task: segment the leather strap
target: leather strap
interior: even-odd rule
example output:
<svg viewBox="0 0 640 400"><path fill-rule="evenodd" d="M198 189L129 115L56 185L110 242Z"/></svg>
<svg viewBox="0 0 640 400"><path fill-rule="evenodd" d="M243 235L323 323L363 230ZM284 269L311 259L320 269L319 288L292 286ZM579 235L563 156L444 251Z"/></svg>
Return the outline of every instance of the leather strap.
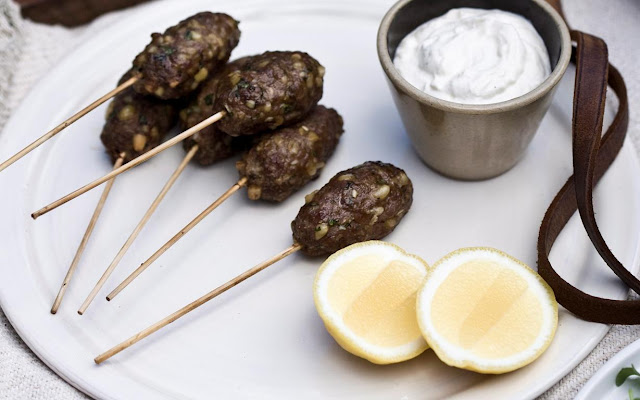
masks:
<svg viewBox="0 0 640 400"><path fill-rule="evenodd" d="M549 255L556 239L573 214L578 210L586 230L595 248L606 263L626 285L640 294L640 281L623 266L610 250L600 232L594 215L592 195L594 187L614 161L624 142L628 125L628 101L625 83L617 69L609 64L606 43L597 37L573 30L570 35L576 43L572 59L576 64L573 118L573 157L574 175L570 177L551 203L541 224L538 241L538 272L552 288L559 303L580 318L593 322L623 324L640 324L640 301L611 300L586 294L566 281L556 273L549 260ZM619 106L614 120L601 138L607 82L619 98ZM546 0L560 12L560 0Z"/></svg>
<svg viewBox="0 0 640 400"><path fill-rule="evenodd" d="M563 11L561 4L561 0L546 0L546 2L552 6L560 15L565 21L566 23L566 18Z"/></svg>

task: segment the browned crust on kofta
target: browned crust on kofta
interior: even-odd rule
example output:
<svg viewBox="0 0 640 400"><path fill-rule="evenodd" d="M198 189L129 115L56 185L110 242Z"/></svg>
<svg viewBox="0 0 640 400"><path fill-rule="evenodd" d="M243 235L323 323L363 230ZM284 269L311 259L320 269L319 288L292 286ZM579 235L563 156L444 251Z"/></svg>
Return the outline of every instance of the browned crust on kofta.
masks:
<svg viewBox="0 0 640 400"><path fill-rule="evenodd" d="M330 254L351 244L364 241L381 239L390 234L408 211L412 203L413 187L411 182L404 171L390 164L379 162L367 162L359 166L340 172L318 191L307 196L306 202L291 225L295 242L302 245L302 251L311 256Z"/></svg>
<svg viewBox="0 0 640 400"><path fill-rule="evenodd" d="M219 83L223 79L227 79L230 74L240 70L251 57L242 57L227 64L207 79L198 90L196 96L185 108L180 111L180 121L182 126L188 128L193 126L213 115L217 112L214 105L218 90Z"/></svg>
<svg viewBox="0 0 640 400"><path fill-rule="evenodd" d="M200 165L207 166L226 159L243 151L250 145L249 137L234 138L220 131L213 126L209 126L185 140L182 147L188 152L194 145L198 145L198 149L193 159Z"/></svg>
<svg viewBox="0 0 640 400"><path fill-rule="evenodd" d="M215 102L216 111L226 110L228 115L218 122L218 128L232 136L249 135L300 121L311 111L322 97L324 69L315 59L306 53L302 52L276 51L250 57L240 70L221 80Z"/></svg>
<svg viewBox="0 0 640 400"><path fill-rule="evenodd" d="M194 91L207 77L227 62L233 49L237 46L240 36L238 22L228 15L222 13L200 12L167 29L163 34L155 33L151 35L152 40L138 56L133 60L134 76L138 78L134 85L135 90L142 94L151 95L164 99L175 99L183 97Z"/></svg>
<svg viewBox="0 0 640 400"><path fill-rule="evenodd" d="M112 160L118 159L121 153L125 153L124 163L130 161L160 144L165 136L176 123L177 111L175 106L172 102L163 101L153 97L140 95L130 87L114 98L108 107L105 123L100 138ZM127 72L121 79L119 84L130 78L130 72Z"/></svg>
<svg viewBox="0 0 640 400"><path fill-rule="evenodd" d="M232 137L221 131L214 124L207 127L187 139L183 143L184 151L189 151L195 144L200 145L194 159L199 165L207 166L232 156L248 148L250 141L250 137ZM220 79L239 69L246 58L241 58L230 63L203 84L199 90L197 95L189 105L180 111L180 125L183 130L190 128L216 113L213 105Z"/></svg>
<svg viewBox="0 0 640 400"><path fill-rule="evenodd" d="M343 119L334 109L329 109L323 106L317 106L304 120L296 124L263 135L258 141L243 157L236 165L241 177L247 177L248 195L251 200L283 201L310 181L318 177L327 160L331 157L343 132Z"/></svg>

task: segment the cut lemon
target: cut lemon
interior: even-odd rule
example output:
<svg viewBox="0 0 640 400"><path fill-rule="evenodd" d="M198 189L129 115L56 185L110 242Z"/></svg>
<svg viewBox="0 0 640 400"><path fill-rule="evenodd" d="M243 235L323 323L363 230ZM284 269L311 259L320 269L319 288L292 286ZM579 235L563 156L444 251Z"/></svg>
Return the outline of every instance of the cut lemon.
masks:
<svg viewBox="0 0 640 400"><path fill-rule="evenodd" d="M483 373L505 373L529 364L543 353L549 345L556 331L558 315L556 299L551 289L538 274L522 262L498 250L487 248L469 248L456 251L444 257L433 266L424 285L419 291L417 303L417 317L420 328L425 338L438 357L448 365Z"/></svg>
<svg viewBox="0 0 640 400"><path fill-rule="evenodd" d="M416 318L416 296L427 275L428 265L418 257L408 254L395 245L379 241L369 241L352 245L337 252L331 256L323 263L316 276L314 287L314 296L316 308L328 331L339 344L349 352L377 364L386 364L399 362L413 358L425 351L428 347L419 329Z"/></svg>

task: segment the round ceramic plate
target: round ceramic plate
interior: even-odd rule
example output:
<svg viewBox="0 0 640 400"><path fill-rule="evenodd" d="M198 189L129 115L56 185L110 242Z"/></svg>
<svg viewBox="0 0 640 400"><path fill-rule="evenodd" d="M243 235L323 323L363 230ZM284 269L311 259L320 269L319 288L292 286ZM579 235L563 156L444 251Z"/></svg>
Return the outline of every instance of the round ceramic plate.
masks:
<svg viewBox="0 0 640 400"><path fill-rule="evenodd" d="M640 366L640 340L636 340L622 350L612 358L594 374L581 390L574 400L626 399L640 397L640 387L636 378L628 379L624 384L619 387L615 385L616 376L621 369L635 365L637 370ZM632 390L633 396L629 398L629 390Z"/></svg>
<svg viewBox="0 0 640 400"><path fill-rule="evenodd" d="M336 108L344 116L346 133L320 178L279 205L250 202L243 190L217 210L109 304L103 296L238 178L232 160L204 169L190 165L84 316L75 312L183 156L181 145L169 150L118 179L57 316L48 313L101 191L96 190L33 222L28 214L111 169L99 140L105 107L98 109L0 175L1 198L0 304L19 334L37 355L62 377L86 393L102 399L163 398L397 398L533 398L564 376L599 342L608 326L583 322L562 311L556 338L540 359L519 371L501 376L485 376L444 366L430 350L410 362L380 367L346 353L330 338L314 308L311 285L321 260L295 254L99 366L94 364L93 357L241 272L292 244L289 224L304 201L304 195L319 187L337 172L368 160L383 160L404 168L416 186L413 209L388 239L432 263L453 249L469 246L492 246L503 250L535 267L537 229L548 204L571 172L570 128L573 72L568 72L538 133L522 161L508 173L485 182L461 182L442 177L424 166L412 149L394 107L375 50L376 29L382 16L392 3L385 1L178 1L153 2L85 42L38 83L10 121L0 139L0 160L5 158L113 86L138 51L147 43L150 32L159 31L200 10L226 11L241 21L242 39L233 57L271 50L306 50L327 67L323 104ZM640 221L640 166L629 143L596 190L597 215L605 237L622 263L636 267ZM551 258L564 277L590 293L611 298L624 298L626 291L594 252L577 218L573 219L560 237Z"/></svg>

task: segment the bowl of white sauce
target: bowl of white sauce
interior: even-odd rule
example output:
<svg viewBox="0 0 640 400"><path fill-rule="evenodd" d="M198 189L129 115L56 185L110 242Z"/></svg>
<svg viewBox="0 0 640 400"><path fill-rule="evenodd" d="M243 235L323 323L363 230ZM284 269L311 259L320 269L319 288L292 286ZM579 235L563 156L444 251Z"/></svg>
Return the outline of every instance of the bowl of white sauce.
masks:
<svg viewBox="0 0 640 400"><path fill-rule="evenodd" d="M566 70L571 57L571 42L568 28L559 14L543 0L401 0L390 9L381 22L377 40L379 59L388 79L394 100L406 130L417 152L427 165L446 176L467 180L487 179L502 174L514 166L523 156L551 102L556 87Z"/></svg>

